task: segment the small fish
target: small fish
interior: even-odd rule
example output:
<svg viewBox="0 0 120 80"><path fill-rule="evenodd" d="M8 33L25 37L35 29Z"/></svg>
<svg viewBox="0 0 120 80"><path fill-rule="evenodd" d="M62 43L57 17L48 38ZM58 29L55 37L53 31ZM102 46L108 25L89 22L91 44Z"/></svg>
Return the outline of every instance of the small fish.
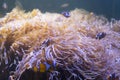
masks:
<svg viewBox="0 0 120 80"><path fill-rule="evenodd" d="M37 66L34 66L33 69L34 72L40 71L42 73L47 71L51 71L54 70L55 66L56 68L56 61L55 61L51 64L47 63L49 62L40 63L39 66L39 70Z"/></svg>
<svg viewBox="0 0 120 80"><path fill-rule="evenodd" d="M7 10L8 8L8 6L6 2L4 2L2 6L3 9Z"/></svg>
<svg viewBox="0 0 120 80"><path fill-rule="evenodd" d="M61 13L63 16L67 18L70 17L70 13L66 11L65 11Z"/></svg>
<svg viewBox="0 0 120 80"><path fill-rule="evenodd" d="M61 7L64 8L69 6L69 4L67 3L63 4L62 3Z"/></svg>
<svg viewBox="0 0 120 80"><path fill-rule="evenodd" d="M102 32L101 32L96 35L96 39L100 39L99 40L105 37L106 35L106 33Z"/></svg>

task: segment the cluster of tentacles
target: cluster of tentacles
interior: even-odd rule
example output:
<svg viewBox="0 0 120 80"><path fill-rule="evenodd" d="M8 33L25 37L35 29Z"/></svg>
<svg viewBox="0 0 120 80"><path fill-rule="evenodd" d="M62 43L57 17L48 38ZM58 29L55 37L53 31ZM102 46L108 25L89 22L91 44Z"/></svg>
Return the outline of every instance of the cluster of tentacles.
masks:
<svg viewBox="0 0 120 80"><path fill-rule="evenodd" d="M120 28L120 21L118 21L114 20L110 22L105 18L101 16L97 16L93 13L90 13L83 10L77 9L74 10L69 13L70 15L69 17L65 17L64 15L56 13L42 13L38 10L36 9L31 12L26 13L23 11L15 8L9 13L4 17L0 19L0 55L0 80L7 80L8 78L12 80L25 80L36 80L40 79L45 80L104 80L106 79L111 80L119 79L120 75Z"/></svg>

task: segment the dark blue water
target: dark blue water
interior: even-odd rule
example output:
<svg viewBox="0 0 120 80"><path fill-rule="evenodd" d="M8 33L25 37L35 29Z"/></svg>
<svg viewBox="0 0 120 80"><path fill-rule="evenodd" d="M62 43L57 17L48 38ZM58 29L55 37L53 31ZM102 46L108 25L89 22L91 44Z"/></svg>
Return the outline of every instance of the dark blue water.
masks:
<svg viewBox="0 0 120 80"><path fill-rule="evenodd" d="M103 15L108 18L111 19L111 18L120 19L120 0L19 0L23 6L23 8L27 11L31 10L35 8L37 8L41 10L43 12L49 11L50 12L59 12L72 10L76 8L80 8L84 9L88 11L91 11L97 14L98 15ZM0 11L3 13L8 12L15 6L15 0L6 0L5 2L7 3L9 7L7 8L10 8L6 11L0 7ZM61 7L62 4L66 4L67 2L68 6L66 7ZM3 2L3 1L1 0L0 3L1 6Z"/></svg>

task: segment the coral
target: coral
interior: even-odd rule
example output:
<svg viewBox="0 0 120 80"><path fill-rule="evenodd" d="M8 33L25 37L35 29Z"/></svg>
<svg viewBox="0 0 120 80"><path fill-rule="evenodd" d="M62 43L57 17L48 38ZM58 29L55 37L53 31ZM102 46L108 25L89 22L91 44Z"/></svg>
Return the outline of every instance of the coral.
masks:
<svg viewBox="0 0 120 80"><path fill-rule="evenodd" d="M91 13L81 9L76 9L72 11L69 12L70 16L71 17L65 18L62 14L54 13L41 13L38 9L34 9L33 11L26 13L22 10L19 10L15 8L9 13L4 17L0 19L0 26L1 24L0 31L0 62L1 60L0 68L0 73L4 75L8 78L9 75L11 71L13 71L15 80L23 80L23 74L27 75L27 71L29 73L28 75L38 74L42 75L47 76L47 80L99 80L97 79L103 80L108 79L108 76L112 75L110 74L115 74L116 78L120 77L120 42L120 31L116 30L119 26L120 25L119 21L114 21L109 22L106 18L102 16L98 16L91 12ZM96 39L97 34L102 33L100 32L105 32L105 36L99 39ZM1 75L0 78L2 80Z"/></svg>

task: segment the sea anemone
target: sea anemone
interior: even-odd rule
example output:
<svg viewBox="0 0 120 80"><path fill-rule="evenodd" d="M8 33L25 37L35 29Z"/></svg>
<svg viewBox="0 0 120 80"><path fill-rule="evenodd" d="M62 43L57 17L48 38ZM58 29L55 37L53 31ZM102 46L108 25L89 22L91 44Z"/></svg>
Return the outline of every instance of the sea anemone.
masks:
<svg viewBox="0 0 120 80"><path fill-rule="evenodd" d="M119 79L120 75L120 31L116 30L117 26L119 27L120 24L119 21L109 22L106 18L102 16L98 16L91 12L91 13L81 9L76 9L72 11L69 12L70 16L70 17L65 18L62 14L56 13L42 13L37 9L35 9L31 12L25 13L24 11L16 9L13 9L13 10L0 20L0 26L1 24L0 33L0 41L1 49L0 53L1 59L0 72L2 75L0 78L2 80L4 80L8 78L10 74L11 70L14 74L15 75L12 74L15 80L27 80L31 78L25 76L33 75L32 79L31 80L35 80L40 79L43 75L45 80L96 80L100 79L101 80L109 79L112 78L108 76L115 74L115 78L113 78L113 80L116 78ZM103 33L106 34L102 36L97 34L99 34L99 33ZM6 77L3 79L2 76Z"/></svg>

